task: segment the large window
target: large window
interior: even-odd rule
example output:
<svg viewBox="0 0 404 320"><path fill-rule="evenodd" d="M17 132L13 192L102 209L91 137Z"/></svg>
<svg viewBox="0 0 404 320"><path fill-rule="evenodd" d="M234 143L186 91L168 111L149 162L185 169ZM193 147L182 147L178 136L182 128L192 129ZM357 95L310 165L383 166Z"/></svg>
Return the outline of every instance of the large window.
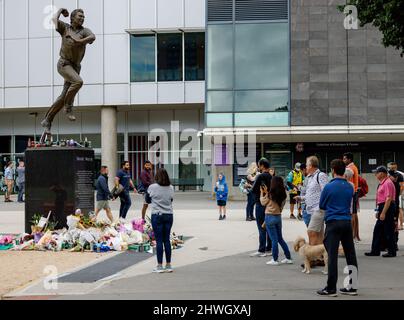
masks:
<svg viewBox="0 0 404 320"><path fill-rule="evenodd" d="M206 123L208 127L238 126L242 127L249 126L287 126L289 122L289 39L288 22L278 22L256 23L208 24L208 55L207 64L208 76L207 80ZM228 116L232 115L230 122Z"/></svg>
<svg viewBox="0 0 404 320"><path fill-rule="evenodd" d="M287 23L268 23L266 24L236 24L235 31L235 87L238 89L287 89L288 87L288 25Z"/></svg>
<svg viewBox="0 0 404 320"><path fill-rule="evenodd" d="M208 28L208 54L207 58L208 68L208 74L207 85L208 89L233 89L233 25L210 25Z"/></svg>
<svg viewBox="0 0 404 320"><path fill-rule="evenodd" d="M155 35L131 35L131 57L130 61L131 65L131 82L142 82L155 81Z"/></svg>
<svg viewBox="0 0 404 320"><path fill-rule="evenodd" d="M203 81L205 78L205 34L202 32L190 32L188 33L163 33L155 35L131 35L131 82L146 82L165 81Z"/></svg>
<svg viewBox="0 0 404 320"><path fill-rule="evenodd" d="M265 111L288 111L288 90L241 90L235 92L235 111L247 112L256 111L254 112Z"/></svg>
<svg viewBox="0 0 404 320"><path fill-rule="evenodd" d="M176 34L160 34L157 36L158 42L158 81L182 81L183 77L182 76L182 33Z"/></svg>
<svg viewBox="0 0 404 320"><path fill-rule="evenodd" d="M201 80L205 80L205 38L204 33L185 33L184 37L185 49L185 81Z"/></svg>

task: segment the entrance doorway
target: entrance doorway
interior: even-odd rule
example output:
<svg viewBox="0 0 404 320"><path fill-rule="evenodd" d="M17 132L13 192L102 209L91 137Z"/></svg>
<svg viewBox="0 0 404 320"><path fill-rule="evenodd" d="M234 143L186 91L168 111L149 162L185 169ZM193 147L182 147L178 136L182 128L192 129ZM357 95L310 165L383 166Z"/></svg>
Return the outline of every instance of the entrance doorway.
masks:
<svg viewBox="0 0 404 320"><path fill-rule="evenodd" d="M267 150L269 151L265 151L265 156L268 160L270 163L270 167L275 169L276 175L285 178L289 172L292 168L292 153L289 151L275 151Z"/></svg>
<svg viewBox="0 0 404 320"><path fill-rule="evenodd" d="M196 165L195 163L185 164L183 163L181 159L180 158L179 167L179 180L184 182L185 181L192 182L196 183L197 171ZM185 190L196 190L196 186L187 186L186 185Z"/></svg>

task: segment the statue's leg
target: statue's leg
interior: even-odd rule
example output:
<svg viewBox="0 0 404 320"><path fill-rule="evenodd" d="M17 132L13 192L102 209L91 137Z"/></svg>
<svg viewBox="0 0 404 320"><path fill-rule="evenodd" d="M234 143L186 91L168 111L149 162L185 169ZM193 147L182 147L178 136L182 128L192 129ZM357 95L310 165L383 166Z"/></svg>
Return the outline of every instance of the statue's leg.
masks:
<svg viewBox="0 0 404 320"><path fill-rule="evenodd" d="M69 120L73 121L76 119L72 112L72 109L75 97L83 85L83 81L79 74L80 69L79 68L75 68L70 65L66 65L63 69L65 79L71 83L70 87L69 87L65 97L64 104L64 110L67 115L68 115L69 119Z"/></svg>
<svg viewBox="0 0 404 320"><path fill-rule="evenodd" d="M60 95L49 109L46 114L44 119L42 120L41 124L44 128L46 132L50 133L51 128L54 118L57 114L63 107L66 94L67 93L70 86L69 82L65 81L62 93Z"/></svg>

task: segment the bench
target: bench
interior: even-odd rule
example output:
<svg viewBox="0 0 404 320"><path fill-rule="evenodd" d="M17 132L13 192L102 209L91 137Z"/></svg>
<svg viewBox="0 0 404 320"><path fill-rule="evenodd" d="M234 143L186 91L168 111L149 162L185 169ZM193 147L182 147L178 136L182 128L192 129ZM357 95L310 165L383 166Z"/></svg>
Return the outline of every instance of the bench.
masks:
<svg viewBox="0 0 404 320"><path fill-rule="evenodd" d="M199 191L203 191L204 181L204 179L172 179L171 181L173 186L178 186L184 192L186 187L199 187Z"/></svg>

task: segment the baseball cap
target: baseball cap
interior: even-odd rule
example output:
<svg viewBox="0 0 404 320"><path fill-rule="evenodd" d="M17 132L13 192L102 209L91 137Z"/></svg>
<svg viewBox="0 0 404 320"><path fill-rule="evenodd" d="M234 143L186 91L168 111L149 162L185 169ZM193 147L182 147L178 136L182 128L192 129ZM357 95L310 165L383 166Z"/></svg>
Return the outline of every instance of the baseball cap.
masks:
<svg viewBox="0 0 404 320"><path fill-rule="evenodd" d="M299 162L298 161L295 165L295 169L298 170L300 170L301 166L301 163Z"/></svg>
<svg viewBox="0 0 404 320"><path fill-rule="evenodd" d="M385 173L387 174L388 172L387 168L384 166L379 166L375 169L371 171L374 173Z"/></svg>

